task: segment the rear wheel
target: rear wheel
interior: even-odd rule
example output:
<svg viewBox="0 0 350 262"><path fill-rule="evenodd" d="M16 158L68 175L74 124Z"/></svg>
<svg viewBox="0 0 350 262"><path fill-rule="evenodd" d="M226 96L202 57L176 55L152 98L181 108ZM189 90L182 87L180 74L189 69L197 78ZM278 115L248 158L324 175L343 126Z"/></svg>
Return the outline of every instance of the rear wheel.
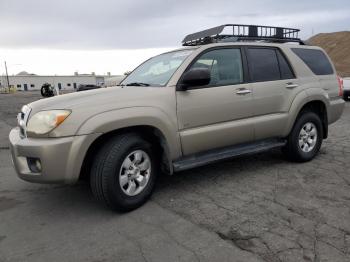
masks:
<svg viewBox="0 0 350 262"><path fill-rule="evenodd" d="M92 191L95 197L114 210L127 211L134 209L145 203L152 193L158 171L158 165L155 154L150 143L149 143L136 134L124 134L113 138L105 143L96 156L93 163L90 176L90 182Z"/></svg>
<svg viewBox="0 0 350 262"><path fill-rule="evenodd" d="M322 123L320 117L316 113L308 111L304 111L298 118L289 136L288 135L287 145L283 148L283 152L287 155L288 158L294 161L300 162L304 162L312 160L318 152L321 146L323 138L323 132Z"/></svg>

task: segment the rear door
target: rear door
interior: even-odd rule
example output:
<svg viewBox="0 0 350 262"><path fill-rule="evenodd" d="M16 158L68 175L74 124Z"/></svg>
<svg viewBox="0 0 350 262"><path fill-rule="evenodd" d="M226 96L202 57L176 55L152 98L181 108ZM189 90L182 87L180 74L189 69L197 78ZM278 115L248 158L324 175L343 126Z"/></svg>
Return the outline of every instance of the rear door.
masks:
<svg viewBox="0 0 350 262"><path fill-rule="evenodd" d="M251 94L250 84L245 81L242 58L242 52L240 47L232 47L228 48L219 48L206 50L196 58L192 64L186 71L192 68L205 67L211 71L211 81L208 86L190 87L185 91L177 91L177 111L183 154L187 155L212 149L254 140L253 126L250 120L253 114L252 93Z"/></svg>
<svg viewBox="0 0 350 262"><path fill-rule="evenodd" d="M249 71L249 77L251 84L253 93L254 115L254 121L255 139L259 140L267 138L278 137L282 134L288 118L288 111L293 100L298 91L299 83L295 76L289 62L280 49L273 47L263 47L249 46L245 48L247 58Z"/></svg>

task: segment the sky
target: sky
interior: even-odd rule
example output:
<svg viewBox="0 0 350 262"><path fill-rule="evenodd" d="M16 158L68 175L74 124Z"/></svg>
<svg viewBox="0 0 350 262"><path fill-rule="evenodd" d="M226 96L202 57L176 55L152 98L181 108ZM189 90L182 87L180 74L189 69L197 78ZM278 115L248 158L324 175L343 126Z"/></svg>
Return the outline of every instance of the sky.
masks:
<svg viewBox="0 0 350 262"><path fill-rule="evenodd" d="M301 28L300 38L306 39L316 33L350 30L350 0L320 0L316 1L296 0L292 1L272 0L247 0L243 1L225 0L126 0L0 0L0 75L4 73L4 60L8 65L8 70L10 75L23 71L39 74L73 74L76 70L80 73L91 73L104 74L108 72L115 74L121 74L134 68L140 63L152 56L181 46L181 42L185 35L208 28L228 23L243 24L257 24Z"/></svg>

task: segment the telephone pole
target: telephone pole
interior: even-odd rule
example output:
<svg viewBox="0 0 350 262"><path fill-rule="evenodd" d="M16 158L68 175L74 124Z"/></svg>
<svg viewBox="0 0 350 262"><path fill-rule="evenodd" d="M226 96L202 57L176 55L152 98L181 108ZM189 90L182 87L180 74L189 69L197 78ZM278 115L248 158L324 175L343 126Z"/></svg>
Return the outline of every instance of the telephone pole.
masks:
<svg viewBox="0 0 350 262"><path fill-rule="evenodd" d="M10 86L8 73L6 61L5 62L5 66L6 74L7 86L9 87Z"/></svg>

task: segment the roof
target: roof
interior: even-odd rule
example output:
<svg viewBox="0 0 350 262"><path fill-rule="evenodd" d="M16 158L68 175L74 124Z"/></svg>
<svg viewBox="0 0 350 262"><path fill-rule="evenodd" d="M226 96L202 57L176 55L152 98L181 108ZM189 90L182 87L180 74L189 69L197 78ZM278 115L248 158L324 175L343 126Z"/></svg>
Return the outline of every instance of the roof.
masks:
<svg viewBox="0 0 350 262"><path fill-rule="evenodd" d="M320 48L316 46L304 45L300 45L296 43L283 43L267 42L249 41L245 41L243 42L223 42L204 44L206 45L195 46L198 48L207 48L219 46L257 46L276 47L282 47L297 48L316 49L314 48L320 49Z"/></svg>

